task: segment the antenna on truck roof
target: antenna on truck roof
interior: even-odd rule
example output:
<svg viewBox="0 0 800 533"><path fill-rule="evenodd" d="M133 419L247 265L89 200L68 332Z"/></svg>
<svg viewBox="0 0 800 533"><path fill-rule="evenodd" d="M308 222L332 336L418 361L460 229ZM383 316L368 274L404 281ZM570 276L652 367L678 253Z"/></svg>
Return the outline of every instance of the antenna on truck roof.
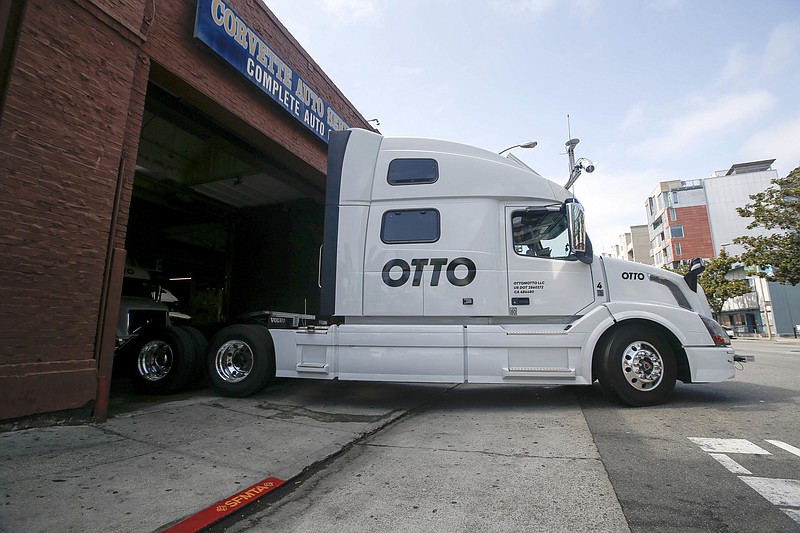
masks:
<svg viewBox="0 0 800 533"><path fill-rule="evenodd" d="M568 157L569 171L570 172L568 180L564 186L565 190L573 186L583 170L591 174L595 169L594 165L589 159L583 158L579 158L576 163L574 156L574 151L575 147L580 141L579 139L571 137L571 133L569 121L569 114L567 114L568 132L570 138L566 143L567 153Z"/></svg>

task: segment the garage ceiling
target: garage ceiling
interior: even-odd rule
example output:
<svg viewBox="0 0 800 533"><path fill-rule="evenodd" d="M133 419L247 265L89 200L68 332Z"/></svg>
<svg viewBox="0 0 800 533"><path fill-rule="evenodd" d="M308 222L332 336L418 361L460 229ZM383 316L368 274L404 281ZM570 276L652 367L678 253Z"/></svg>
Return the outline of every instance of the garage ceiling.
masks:
<svg viewBox="0 0 800 533"><path fill-rule="evenodd" d="M136 170L126 242L129 256L164 276L190 276L195 283L217 287L224 282L233 229L242 209L285 203L305 199L321 202L325 192L318 176L311 179L251 146L201 111L151 82L148 88L138 149Z"/></svg>
<svg viewBox="0 0 800 533"><path fill-rule="evenodd" d="M254 207L302 199L308 196L264 169L264 165L242 159L237 153L241 150L222 139L200 129L190 132L146 109L144 117L137 162L137 172L140 176L156 180L168 180L215 200L234 207Z"/></svg>

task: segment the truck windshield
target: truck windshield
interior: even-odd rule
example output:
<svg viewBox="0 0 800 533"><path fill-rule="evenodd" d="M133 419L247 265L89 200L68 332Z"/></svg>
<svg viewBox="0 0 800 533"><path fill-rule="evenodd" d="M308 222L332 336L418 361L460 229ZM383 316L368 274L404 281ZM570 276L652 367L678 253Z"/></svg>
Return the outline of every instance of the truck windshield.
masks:
<svg viewBox="0 0 800 533"><path fill-rule="evenodd" d="M122 295L132 297L148 298L152 299L158 286L150 280L145 279L128 277L124 277L123 280Z"/></svg>
<svg viewBox="0 0 800 533"><path fill-rule="evenodd" d="M530 212L526 211L513 211L512 216L513 244L515 252L519 255L537 257L560 258L575 258L570 253L568 237L568 225L565 215L557 211Z"/></svg>

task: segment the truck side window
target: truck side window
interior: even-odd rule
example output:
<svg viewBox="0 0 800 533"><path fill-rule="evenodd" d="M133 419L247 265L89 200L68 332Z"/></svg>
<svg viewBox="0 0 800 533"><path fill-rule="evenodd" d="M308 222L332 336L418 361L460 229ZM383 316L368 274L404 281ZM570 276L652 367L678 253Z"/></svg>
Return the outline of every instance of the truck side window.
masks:
<svg viewBox="0 0 800 533"><path fill-rule="evenodd" d="M421 158L413 159L396 159L391 161L388 168L387 182L391 185L400 185L423 184L433 183L437 181L439 176L438 171L438 164L435 159Z"/></svg>
<svg viewBox="0 0 800 533"><path fill-rule="evenodd" d="M413 210L396 210L388 211L383 214L381 228L381 240L387 244L424 243L430 243L438 241L440 234L440 213L434 209L415 209Z"/></svg>
<svg viewBox="0 0 800 533"><path fill-rule="evenodd" d="M565 214L555 211L514 211L511 216L512 220L513 244L515 253L523 256L568 259L575 259L574 255L570 255L568 236L568 226Z"/></svg>

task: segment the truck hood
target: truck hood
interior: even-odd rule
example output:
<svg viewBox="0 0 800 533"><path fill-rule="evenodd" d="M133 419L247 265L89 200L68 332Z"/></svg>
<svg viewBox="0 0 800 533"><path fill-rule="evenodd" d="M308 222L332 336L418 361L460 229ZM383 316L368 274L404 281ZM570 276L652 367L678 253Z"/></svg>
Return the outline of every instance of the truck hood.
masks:
<svg viewBox="0 0 800 533"><path fill-rule="evenodd" d="M703 316L712 317L711 309L700 285L696 293L691 290L682 276L670 271L652 266L608 257L600 257L605 271L608 288L608 297L613 301L649 302L682 308L696 312Z"/></svg>

